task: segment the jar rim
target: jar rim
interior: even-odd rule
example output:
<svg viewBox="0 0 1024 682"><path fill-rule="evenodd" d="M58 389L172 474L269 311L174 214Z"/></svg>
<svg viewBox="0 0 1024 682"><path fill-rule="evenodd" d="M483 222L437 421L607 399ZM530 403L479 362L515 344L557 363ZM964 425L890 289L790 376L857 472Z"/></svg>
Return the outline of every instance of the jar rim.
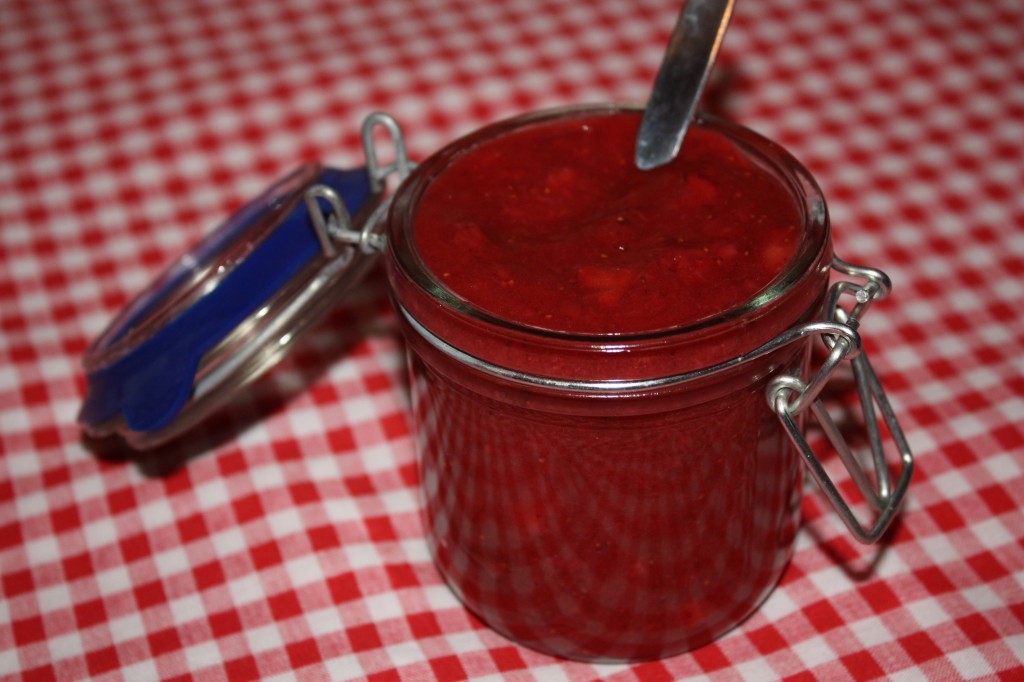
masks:
<svg viewBox="0 0 1024 682"><path fill-rule="evenodd" d="M802 216L803 230L798 248L782 270L763 288L752 297L730 308L689 323L637 332L589 332L567 331L521 323L480 308L449 289L424 261L417 250L414 234L415 210L432 180L439 175L458 157L488 141L523 128L555 121L577 118L642 112L642 106L629 103L604 103L565 106L530 112L494 122L456 139L420 163L395 194L387 219L389 226L388 248L394 261L407 279L426 292L442 307L491 328L551 341L628 347L632 342L648 342L685 335L704 334L768 307L794 288L821 257L822 251L830 242L830 228L826 204L822 191L808 170L779 144L737 123L713 115L701 113L696 116L693 125L719 132L742 149L749 159L774 171L790 193Z"/></svg>

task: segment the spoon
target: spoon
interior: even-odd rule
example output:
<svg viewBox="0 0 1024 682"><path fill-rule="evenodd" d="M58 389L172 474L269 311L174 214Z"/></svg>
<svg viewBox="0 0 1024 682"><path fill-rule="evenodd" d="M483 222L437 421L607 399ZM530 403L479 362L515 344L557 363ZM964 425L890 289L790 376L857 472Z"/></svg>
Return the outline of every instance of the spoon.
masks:
<svg viewBox="0 0 1024 682"><path fill-rule="evenodd" d="M733 10L734 0L686 0L669 41L641 122L636 144L635 163L642 170L649 170L668 163L676 157L720 47Z"/></svg>

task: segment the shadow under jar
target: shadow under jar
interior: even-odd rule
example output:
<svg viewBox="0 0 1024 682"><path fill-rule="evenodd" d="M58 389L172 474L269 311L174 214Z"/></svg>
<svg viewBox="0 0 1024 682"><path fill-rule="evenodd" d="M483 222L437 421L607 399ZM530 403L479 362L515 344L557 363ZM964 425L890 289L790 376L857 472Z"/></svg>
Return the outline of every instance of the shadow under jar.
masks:
<svg viewBox="0 0 1024 682"><path fill-rule="evenodd" d="M822 317L833 253L823 195L805 169L780 147L742 127L713 118L697 119L674 163L652 171L638 171L631 160L640 110L610 104L536 113L491 125L456 141L429 158L399 187L388 215L387 271L407 340L427 539L438 568L458 597L489 626L524 645L555 655L589 661L650 659L681 653L711 641L744 619L772 590L789 560L800 517L801 457L764 397L773 376L806 376L812 337L790 332Z"/></svg>

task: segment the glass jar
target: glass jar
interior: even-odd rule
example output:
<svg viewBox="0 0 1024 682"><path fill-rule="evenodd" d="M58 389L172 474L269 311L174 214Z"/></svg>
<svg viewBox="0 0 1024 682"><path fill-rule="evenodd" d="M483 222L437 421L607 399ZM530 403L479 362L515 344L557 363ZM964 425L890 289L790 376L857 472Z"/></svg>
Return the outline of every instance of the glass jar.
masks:
<svg viewBox="0 0 1024 682"><path fill-rule="evenodd" d="M855 333L831 327L825 309L833 255L828 218L822 193L806 170L780 147L740 126L706 117L695 124L729 138L751 161L778 178L802 218L801 235L785 268L767 287L742 304L687 325L643 333L580 334L554 331L498 317L456 294L424 262L415 237L417 211L427 190L455 161L486 142L534 126L639 111L613 104L537 112L488 126L447 146L418 167L397 191L387 217L386 263L393 299L406 334L427 539L438 568L457 596L490 627L516 641L549 654L588 661L624 661L665 657L706 644L743 620L772 591L791 556L801 500L801 452L771 402L782 392L781 408L806 386L812 336L824 334L832 347L856 345Z"/></svg>
<svg viewBox="0 0 1024 682"><path fill-rule="evenodd" d="M739 126L703 117L690 129L728 141L729 150L773 177L796 225L776 275L755 292L675 324L625 329L580 333L499 316L461 297L427 266L417 242L417 219L430 188L440 186L458 158L471 158L480 145L531 129L610 116L639 118L639 108L601 105L542 112L494 124L453 143L413 170L397 121L380 112L368 116L361 132L367 167L342 171L314 165L301 168L235 214L139 295L94 343L83 360L88 385L79 420L93 438L118 435L135 448L154 448L181 436L277 361L322 314L346 296L383 253L395 306L407 339L427 541L442 575L462 601L496 631L543 652L585 660L636 660L668 656L705 644L742 620L767 596L787 564L799 523L802 462L858 541L879 540L899 509L913 468L909 448L858 338L859 318L891 289L884 273L843 263L833 256L825 200L807 171L781 148ZM848 359L857 385L872 458L870 474L844 440L818 396L829 379ZM865 529L801 432L810 415L822 426L875 520ZM679 293L706 302L732 284L724 279ZM374 131L383 128L396 159L388 165L379 161ZM884 449L891 440L902 460L898 478L892 477ZM823 340L827 359L811 367L811 341ZM677 190L670 182L653 193L656 200ZM531 203L516 208L533 225ZM865 281L831 280L830 270ZM596 178L595 169L584 166L580 178ZM450 204L442 204L442 240Z"/></svg>

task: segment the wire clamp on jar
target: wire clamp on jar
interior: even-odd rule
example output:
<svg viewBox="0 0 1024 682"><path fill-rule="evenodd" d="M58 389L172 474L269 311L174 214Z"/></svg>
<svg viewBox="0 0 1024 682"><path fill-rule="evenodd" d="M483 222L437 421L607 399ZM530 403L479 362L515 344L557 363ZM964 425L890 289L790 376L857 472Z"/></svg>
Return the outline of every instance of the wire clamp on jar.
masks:
<svg viewBox="0 0 1024 682"><path fill-rule="evenodd" d="M332 258L337 253L335 243L356 246L363 255L372 255L382 251L387 240L382 232L384 216L390 203L390 196L374 208L374 212L365 221L362 230L352 229L352 218L340 196L332 187L318 183L307 190L304 198L309 209L317 236L326 255ZM406 142L400 127L393 117L383 112L373 112L364 121L360 132L372 190L376 195L386 192L388 178L394 174L400 184L416 166L408 157ZM383 128L390 138L396 158L390 163L382 164L374 136L376 128ZM327 217L318 208L319 200L327 201L329 212Z"/></svg>
<svg viewBox="0 0 1024 682"><path fill-rule="evenodd" d="M887 275L879 270L851 264L834 257L831 267L837 272L863 281L839 280L832 285L826 297L827 320L847 327L851 333L841 335L824 332L819 334L830 353L808 382L789 374L776 377L767 386L766 397L790 438L802 456L809 472L855 538L865 544L874 543L883 535L899 511L913 471L913 456L897 419L857 334L860 319L872 303L886 297L891 292L891 283ZM845 360L849 360L854 376L872 457L873 481L818 396ZM841 494L803 434L799 418L808 410L814 416L865 500L876 512L874 523L865 528ZM895 485L887 463L878 413L882 418L899 455L900 469ZM842 305L842 298L852 296L855 302L848 312Z"/></svg>

